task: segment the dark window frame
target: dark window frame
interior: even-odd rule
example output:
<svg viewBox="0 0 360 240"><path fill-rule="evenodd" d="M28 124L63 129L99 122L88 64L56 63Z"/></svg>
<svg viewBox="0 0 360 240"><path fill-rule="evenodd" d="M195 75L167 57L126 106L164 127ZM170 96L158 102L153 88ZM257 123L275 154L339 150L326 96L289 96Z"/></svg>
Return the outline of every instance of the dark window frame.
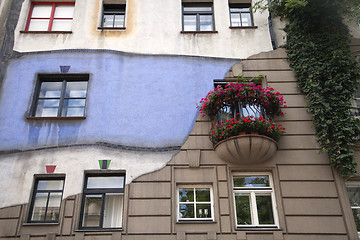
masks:
<svg viewBox="0 0 360 240"><path fill-rule="evenodd" d="M27 223L59 223L61 211L61 203L60 201L59 210L59 218L56 220L46 220L46 215L48 208L50 192L51 193L61 192L61 200L62 202L64 188L65 182L65 176L57 176L55 177L35 177L34 187L33 188L32 192L31 201L28 214ZM33 212L36 196L37 193L48 193L46 206L45 213L44 215L45 219L40 221L34 220L32 220ZM62 190L40 190L36 189L38 188L39 181L55 181L58 180L62 180L63 182Z"/></svg>
<svg viewBox="0 0 360 240"><path fill-rule="evenodd" d="M254 25L253 14L251 10L251 4L249 3L229 3L229 9L230 23L230 27L233 28L251 28L255 27ZM248 26L243 26L242 21L242 16L241 18L242 13L249 13L250 15L251 24ZM239 14L240 18L240 21L241 25L239 26L233 26L233 23L231 15L232 13ZM242 11L236 12L231 12L232 7L233 8L241 8L246 9L244 8L249 8L249 11L247 12L240 12Z"/></svg>
<svg viewBox="0 0 360 240"><path fill-rule="evenodd" d="M36 84L33 99L30 110L30 115L26 118L31 119L81 119L85 118L86 114L87 99L88 99L89 74L39 74ZM38 104L39 100L43 100L44 99L59 99L59 105L58 109L57 116L36 116L36 111ZM63 116L62 114L64 107L64 100L68 99L85 99L84 112L82 116ZM87 82L86 93L86 97L78 97L74 98L69 97L65 97L66 85L69 82ZM41 85L45 82L49 82L60 83L62 84L61 89L61 93L60 97L48 98L40 97Z"/></svg>
<svg viewBox="0 0 360 240"><path fill-rule="evenodd" d="M27 20L24 33L25 32L32 32L32 30L29 31L29 27L32 19L49 19L48 29L43 31L33 31L36 32L62 32L66 33L67 32L72 32L70 31L52 31L52 27L54 19L67 20L73 20L73 16L72 18L54 18L56 7L60 5L73 5L75 8L75 2L41 2L33 1L35 2L31 2L30 10L29 11ZM49 17L50 18L33 18L32 16L33 10L36 5L51 5L52 7L51 13Z"/></svg>
<svg viewBox="0 0 360 240"><path fill-rule="evenodd" d="M101 26L100 28L113 29L125 29L126 23L125 24L126 16L126 4L103 4L103 9L102 13ZM118 15L123 16L123 25L121 26L115 26L115 20L113 17L113 25L112 27L108 27L104 26L104 23L105 13L109 13L114 15L112 16ZM105 8L112 8L112 10L115 10L117 8L118 11L105 10L107 9Z"/></svg>
<svg viewBox="0 0 360 240"><path fill-rule="evenodd" d="M205 2L193 3L183 2L182 5L182 32L216 32L215 29L214 9L213 4L212 2ZM184 16L186 15L195 15L196 17L196 30L194 31L185 30L184 27L185 27L184 22ZM200 16L203 15L211 15L212 19L212 29L210 30L200 30ZM211 7L211 11L185 11L185 9L183 9L187 7Z"/></svg>
<svg viewBox="0 0 360 240"><path fill-rule="evenodd" d="M122 223L121 227L109 228L103 227L104 220L105 204L105 194L110 193L114 193L121 194L124 196L125 192L125 188L126 174L123 172L106 172L102 173L96 172L92 172L88 173L85 173L84 182L83 192L82 196L79 223L79 230L105 230L109 231L118 230L122 230ZM88 227L83 225L84 217L85 200L87 195L102 195L101 210L99 226L92 226ZM123 188L88 188L88 177L123 177L124 179ZM124 211L124 200L123 198L122 209ZM123 215L122 218L123 220Z"/></svg>

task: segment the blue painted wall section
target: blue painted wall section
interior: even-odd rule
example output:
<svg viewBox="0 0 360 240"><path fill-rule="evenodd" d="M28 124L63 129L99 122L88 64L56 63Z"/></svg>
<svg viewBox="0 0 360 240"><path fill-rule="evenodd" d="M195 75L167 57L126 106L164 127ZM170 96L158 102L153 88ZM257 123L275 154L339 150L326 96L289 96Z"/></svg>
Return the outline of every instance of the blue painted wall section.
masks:
<svg viewBox="0 0 360 240"><path fill-rule="evenodd" d="M0 97L0 150L7 150L18 149L23 150L48 146L56 146L70 144L86 144L98 142L105 142L129 146L156 147L181 146L192 129L197 113L196 105L213 86L213 79L223 79L228 70L240 60L197 57L139 55L130 54L101 53L42 53L30 54L11 61L8 67ZM60 66L71 66L69 73L90 73L87 102L86 119L82 120L27 120L37 78L38 73L60 73Z"/></svg>

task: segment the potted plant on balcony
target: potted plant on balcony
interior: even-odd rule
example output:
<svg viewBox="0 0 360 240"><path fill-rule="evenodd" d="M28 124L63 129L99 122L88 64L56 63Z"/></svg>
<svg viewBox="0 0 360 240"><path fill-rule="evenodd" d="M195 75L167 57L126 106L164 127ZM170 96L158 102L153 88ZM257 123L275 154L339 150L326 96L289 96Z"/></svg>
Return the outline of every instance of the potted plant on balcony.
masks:
<svg viewBox="0 0 360 240"><path fill-rule="evenodd" d="M209 115L214 121L210 134L210 138L214 145L214 150L219 157L230 162L252 163L256 163L265 161L272 157L277 151L277 142L284 133L285 128L271 120L274 115L283 115L282 107L287 107L282 95L270 87L263 87L258 84L246 82L244 83L230 83L224 86L217 86L214 90L209 92L205 98L201 99L200 113L204 116Z"/></svg>

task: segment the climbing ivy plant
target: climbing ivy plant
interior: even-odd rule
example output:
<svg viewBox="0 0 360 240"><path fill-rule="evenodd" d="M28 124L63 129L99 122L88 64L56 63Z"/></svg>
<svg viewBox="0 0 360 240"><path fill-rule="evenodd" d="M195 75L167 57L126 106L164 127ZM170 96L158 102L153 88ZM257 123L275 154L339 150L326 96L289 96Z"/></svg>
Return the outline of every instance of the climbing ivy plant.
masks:
<svg viewBox="0 0 360 240"><path fill-rule="evenodd" d="M356 86L356 79L360 77L360 70L349 48L349 40L350 36L347 27L343 22L344 13L355 13L360 7L359 1L347 0L270 0L270 7L276 15L287 19L288 23L285 29L287 36L286 49L291 65L297 76L299 86L309 102L309 110L313 116L317 138L323 150L328 153L332 167L338 168L343 176L351 177L356 174L353 147L359 136L359 121L350 114L351 102ZM349 7L343 7L346 1ZM355 8L354 12L350 7Z"/></svg>

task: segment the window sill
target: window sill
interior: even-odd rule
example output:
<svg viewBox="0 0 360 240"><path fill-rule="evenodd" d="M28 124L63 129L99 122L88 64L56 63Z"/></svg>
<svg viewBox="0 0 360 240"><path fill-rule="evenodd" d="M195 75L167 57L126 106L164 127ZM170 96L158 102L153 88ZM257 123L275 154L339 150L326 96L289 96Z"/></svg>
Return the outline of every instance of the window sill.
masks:
<svg viewBox="0 0 360 240"><path fill-rule="evenodd" d="M260 227L252 226L254 227L236 227L235 230L237 231L241 231L239 230L244 231L281 231L283 230L277 227L278 226L270 227L262 227L258 226Z"/></svg>
<svg viewBox="0 0 360 240"><path fill-rule="evenodd" d="M207 34L218 33L218 31L181 31L182 34Z"/></svg>
<svg viewBox="0 0 360 240"><path fill-rule="evenodd" d="M74 231L77 232L113 232L117 231L117 232L125 230L122 228L111 228L105 229L101 228L97 228L95 229L78 229Z"/></svg>
<svg viewBox="0 0 360 240"><path fill-rule="evenodd" d="M209 223L216 223L216 221L210 220L179 220L175 223L182 224L187 224L192 223L190 224L197 223L202 223L200 224Z"/></svg>
<svg viewBox="0 0 360 240"><path fill-rule="evenodd" d="M20 33L31 34L70 34L73 32L71 31L20 31Z"/></svg>
<svg viewBox="0 0 360 240"><path fill-rule="evenodd" d="M126 30L126 27L99 27L96 29L101 30Z"/></svg>
<svg viewBox="0 0 360 240"><path fill-rule="evenodd" d="M22 226L54 226L59 225L59 222L55 223L38 222L32 222L30 223L26 222L28 223L23 223Z"/></svg>
<svg viewBox="0 0 360 240"><path fill-rule="evenodd" d="M26 119L31 120L79 120L86 119L86 118L84 115L83 117L79 116L80 117L26 117Z"/></svg>
<svg viewBox="0 0 360 240"><path fill-rule="evenodd" d="M259 27L255 26L231 26L228 28L233 29L256 29Z"/></svg>

